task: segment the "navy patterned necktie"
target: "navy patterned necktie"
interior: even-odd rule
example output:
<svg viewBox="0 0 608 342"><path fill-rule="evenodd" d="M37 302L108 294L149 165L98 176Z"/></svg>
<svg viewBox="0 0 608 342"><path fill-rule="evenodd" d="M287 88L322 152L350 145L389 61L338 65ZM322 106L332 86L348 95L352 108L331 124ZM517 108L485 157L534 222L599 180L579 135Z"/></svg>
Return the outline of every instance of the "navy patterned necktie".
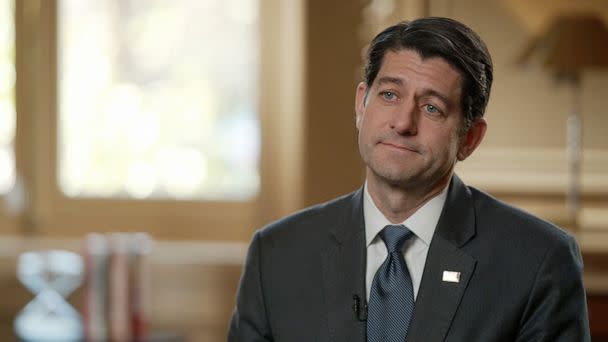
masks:
<svg viewBox="0 0 608 342"><path fill-rule="evenodd" d="M367 342L405 342L414 307L413 285L401 250L403 245L414 234L403 225L388 225L379 233L388 250L388 256L376 273L373 280L369 298L367 322Z"/></svg>

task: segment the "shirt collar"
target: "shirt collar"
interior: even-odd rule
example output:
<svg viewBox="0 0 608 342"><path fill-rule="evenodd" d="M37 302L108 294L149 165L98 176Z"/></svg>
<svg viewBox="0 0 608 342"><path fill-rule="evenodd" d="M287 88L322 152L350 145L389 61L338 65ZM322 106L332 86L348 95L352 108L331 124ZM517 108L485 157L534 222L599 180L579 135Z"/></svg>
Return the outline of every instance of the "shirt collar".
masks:
<svg viewBox="0 0 608 342"><path fill-rule="evenodd" d="M431 241L440 216L447 198L447 190L449 187L449 181L448 185L437 195L429 200L402 223L409 229L424 243L428 246ZM378 233L387 225L393 224L380 211L369 194L367 181L364 186L364 194L363 203L366 239L366 246L370 245Z"/></svg>

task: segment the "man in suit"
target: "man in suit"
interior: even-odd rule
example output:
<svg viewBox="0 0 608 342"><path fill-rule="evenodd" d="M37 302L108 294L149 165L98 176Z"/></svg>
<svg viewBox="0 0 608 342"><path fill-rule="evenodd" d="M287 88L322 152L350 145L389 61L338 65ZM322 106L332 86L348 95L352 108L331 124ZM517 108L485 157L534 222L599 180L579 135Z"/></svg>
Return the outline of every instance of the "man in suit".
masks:
<svg viewBox="0 0 608 342"><path fill-rule="evenodd" d="M471 29L456 21L444 18L424 18L391 26L376 36L369 47L363 81L357 86L355 110L360 154L367 167L365 185L354 193L305 210L271 224L255 233L247 256L228 336L229 341L580 341L590 341L580 251L572 237L552 224L501 202L474 188L466 186L454 173L454 164L467 158L483 140L487 125L483 117L492 84L492 63L485 44Z"/></svg>

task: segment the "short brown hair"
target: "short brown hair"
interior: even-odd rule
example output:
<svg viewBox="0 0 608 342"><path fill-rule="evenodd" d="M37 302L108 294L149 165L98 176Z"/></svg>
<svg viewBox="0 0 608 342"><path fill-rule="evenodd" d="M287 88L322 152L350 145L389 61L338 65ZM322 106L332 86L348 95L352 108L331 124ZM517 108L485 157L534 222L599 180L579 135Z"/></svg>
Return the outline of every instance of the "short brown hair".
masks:
<svg viewBox="0 0 608 342"><path fill-rule="evenodd" d="M493 69L491 57L485 44L475 32L465 25L453 19L437 17L426 17L409 22L405 21L389 27L377 35L372 41L367 52L364 78L369 90L372 85L379 71L387 51L397 51L403 49L410 49L419 53L422 58L440 57L460 72L463 78L463 85L461 103L464 116L464 127L466 131L473 122L483 116L489 99L493 76Z"/></svg>

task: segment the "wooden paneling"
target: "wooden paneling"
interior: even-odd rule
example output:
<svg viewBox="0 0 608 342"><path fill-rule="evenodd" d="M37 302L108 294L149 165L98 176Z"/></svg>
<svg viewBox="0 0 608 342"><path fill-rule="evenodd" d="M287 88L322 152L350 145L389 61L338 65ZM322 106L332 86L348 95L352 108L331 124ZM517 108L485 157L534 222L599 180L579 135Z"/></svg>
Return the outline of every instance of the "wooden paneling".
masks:
<svg viewBox="0 0 608 342"><path fill-rule="evenodd" d="M588 297L589 323L592 334L592 342L608 342L608 295L596 295L590 294Z"/></svg>

